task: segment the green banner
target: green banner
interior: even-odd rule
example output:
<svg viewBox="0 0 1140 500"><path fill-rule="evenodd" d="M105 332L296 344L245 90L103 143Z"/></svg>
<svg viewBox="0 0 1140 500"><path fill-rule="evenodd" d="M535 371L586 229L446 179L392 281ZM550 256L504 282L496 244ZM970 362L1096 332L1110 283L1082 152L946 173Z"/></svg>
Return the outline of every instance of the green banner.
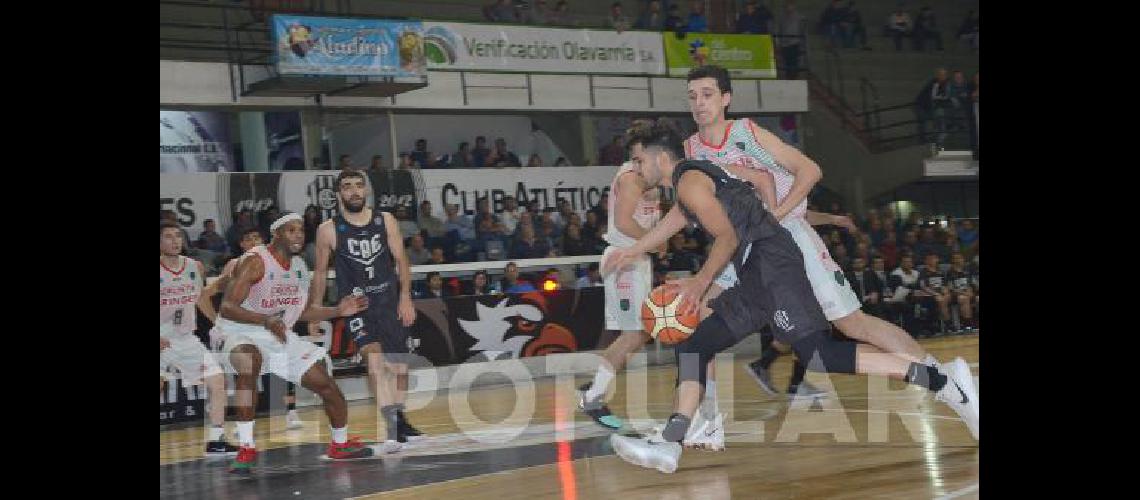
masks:
<svg viewBox="0 0 1140 500"><path fill-rule="evenodd" d="M726 68L732 77L755 78L777 78L772 38L768 35L744 34L722 34L690 33L680 39L669 32L663 36L669 76L685 76L691 68L709 64L717 65Z"/></svg>

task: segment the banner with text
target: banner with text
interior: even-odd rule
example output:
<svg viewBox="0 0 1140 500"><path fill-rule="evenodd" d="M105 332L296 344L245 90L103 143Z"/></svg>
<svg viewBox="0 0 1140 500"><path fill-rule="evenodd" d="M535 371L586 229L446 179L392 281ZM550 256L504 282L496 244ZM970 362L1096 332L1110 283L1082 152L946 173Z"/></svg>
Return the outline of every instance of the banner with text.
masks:
<svg viewBox="0 0 1140 500"><path fill-rule="evenodd" d="M458 204L461 213L474 213L477 199L490 197L490 210L495 213L503 211L503 197L514 196L520 207L533 200L538 200L540 210L549 207L557 208L560 199L569 200L573 209L579 212L595 207L603 194L608 192L618 166L589 166L578 167L509 168L501 169L456 169L420 170L419 174L423 180L424 198L432 203L434 215L442 217L446 204Z"/></svg>
<svg viewBox="0 0 1140 500"><path fill-rule="evenodd" d="M287 15L273 15L271 22L278 72L283 75L387 76L396 77L421 77L425 75L423 29L421 21L331 18Z"/></svg>
<svg viewBox="0 0 1140 500"><path fill-rule="evenodd" d="M237 170L230 141L229 114L224 112L200 111L174 111L160 110L160 173L227 172Z"/></svg>
<svg viewBox="0 0 1140 500"><path fill-rule="evenodd" d="M753 78L776 78L777 74L772 39L770 35L689 33L682 39L672 35L663 37L668 66L668 76L685 76L692 68L711 64L726 68L732 77Z"/></svg>
<svg viewBox="0 0 1140 500"><path fill-rule="evenodd" d="M620 33L610 30L566 29L456 23L424 22L424 46L428 68L435 70L483 70L528 72L641 74L660 75L665 73L665 60L660 33L627 31Z"/></svg>

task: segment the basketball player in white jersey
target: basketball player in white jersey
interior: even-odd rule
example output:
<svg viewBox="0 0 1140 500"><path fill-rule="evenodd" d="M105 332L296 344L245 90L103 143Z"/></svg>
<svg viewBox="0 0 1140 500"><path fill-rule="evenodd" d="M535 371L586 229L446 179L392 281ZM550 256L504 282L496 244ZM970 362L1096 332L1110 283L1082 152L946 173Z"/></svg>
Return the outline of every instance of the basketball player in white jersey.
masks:
<svg viewBox="0 0 1140 500"><path fill-rule="evenodd" d="M618 430L623 422L611 413L602 400L617 371L623 367L628 356L646 344L651 338L643 329L640 315L643 302L651 291L653 275L652 265L648 255L643 255L633 265L604 277L605 309L605 328L622 332L603 352L604 363L600 364L592 382L582 386L579 391L578 407L602 426ZM640 238L660 219L659 192L656 186L648 186L630 162L625 162L619 169L612 182L609 193L607 231L603 237L609 245L603 255L603 260L614 248L631 246Z"/></svg>
<svg viewBox="0 0 1140 500"><path fill-rule="evenodd" d="M321 321L354 314L367 307L367 298L354 296L344 298L337 307L321 307L307 302L312 277L300 255L304 244L304 233L301 216L292 212L282 216L270 226L272 237L269 245L255 247L240 259L224 295L217 325L226 339L222 349L228 364L237 374L237 426L240 449L230 470L237 473L249 473L256 461L257 454L254 439L254 397L257 377L263 373L272 373L290 382L298 383L321 397L330 422L332 438L327 454L331 460L371 457L373 450L347 435L347 405L343 394L330 376L325 349L300 338L290 330L296 321Z"/></svg>
<svg viewBox="0 0 1140 500"><path fill-rule="evenodd" d="M708 160L722 167L731 174L752 182L772 213L792 235L804 258L805 269L815 295L827 318L841 333L854 340L870 344L919 364L938 366L937 362L905 331L893 324L861 312L861 304L809 221L819 224L834 223L834 216L806 211L806 196L823 175L818 165L799 151L747 119L727 121L724 113L731 100L731 83L726 69L715 66L704 66L691 70L688 76L688 94L690 109L699 130L684 143L688 158ZM706 303L737 282L735 270L730 263L710 288L704 299ZM960 370L964 363L949 363L943 369ZM771 187L773 180L776 199L771 201Z"/></svg>
<svg viewBox="0 0 1140 500"><path fill-rule="evenodd" d="M214 325L209 332L210 344L211 349L217 351L221 349L224 339L220 330L216 325L217 321L217 314L211 301L213 297L225 289L233 275L233 271L241 256L255 247L264 244L259 229L255 227L250 227L239 238L239 244L242 254L227 261L217 279L206 286L202 293L204 298L201 308L204 314ZM287 390L283 400L287 407L286 420L286 428L291 430L303 428L303 423L300 419L296 409L295 384L287 382Z"/></svg>
<svg viewBox="0 0 1140 500"><path fill-rule="evenodd" d="M403 443L423 436L407 421L403 411L407 393L408 345L408 328L415 322L416 311L411 298L411 276L410 265L396 218L389 212L377 212L366 206L366 200L370 195L362 171L344 170L337 176L336 187L340 211L337 216L322 223L317 230L315 265L317 276L326 276L330 256L335 260L337 291L342 298L355 294L368 297L368 309L346 320L348 329L366 363L368 385L374 395L386 425L387 436L383 446L386 453L398 451ZM325 280L316 280L311 298L314 304L319 304L324 295Z"/></svg>
<svg viewBox="0 0 1140 500"><path fill-rule="evenodd" d="M181 228L177 223L161 222L160 227L160 371L167 366L173 366L179 371L186 387L193 385L205 384L207 392L207 412L209 423L206 451L207 456L231 455L237 452L237 448L224 441L224 414L227 397L225 392L223 373L220 365L194 333L196 326L196 308L210 300L202 294L205 275L204 266L198 261L179 255L184 244Z"/></svg>

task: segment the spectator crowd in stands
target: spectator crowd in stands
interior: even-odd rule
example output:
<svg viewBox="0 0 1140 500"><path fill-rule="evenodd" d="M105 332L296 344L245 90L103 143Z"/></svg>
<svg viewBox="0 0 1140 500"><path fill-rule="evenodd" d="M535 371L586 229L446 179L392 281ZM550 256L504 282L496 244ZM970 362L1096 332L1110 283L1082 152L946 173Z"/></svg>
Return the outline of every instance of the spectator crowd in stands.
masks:
<svg viewBox="0 0 1140 500"><path fill-rule="evenodd" d="M971 148L975 159L979 159L976 129L977 124L976 115L979 104L979 72L975 72L969 81L962 70L954 70L951 77L946 68L937 68L934 78L925 84L915 98L915 110L918 126L918 142L922 144L933 143L940 149L946 142L947 135L956 132L968 133ZM928 132L933 124L933 136Z"/></svg>
<svg viewBox="0 0 1140 500"><path fill-rule="evenodd" d="M905 219L897 218L889 207L881 210L869 209L863 218L843 226L816 226L822 240L863 303L865 312L899 323L918 337L950 331L972 331L979 326L979 231L976 219L926 221L915 211ZM423 200L414 219L405 206L394 210L411 264L422 265L602 254L607 245L602 238L607 229L606 196L594 208L579 213L565 200L555 209L539 210L538 201L522 205L508 196L497 214L492 212L487 199L479 199L475 213L460 215L457 204L446 205L444 219L433 216L431 202ZM521 273L514 262L505 268L502 280L491 280L483 270L468 279L444 278L435 272L414 284L414 297L425 298L469 294L510 293L540 289L548 278L569 287L602 286L596 264L580 265L574 278L561 279L556 268L539 273ZM260 241L270 241L268 225L280 213L274 206L258 213L246 209L233 215L234 224L221 233L214 220L205 220L198 238L184 248L184 253L202 261L215 276L224 262ZM706 260L710 239L699 228L687 227L651 257L655 286L673 277L697 273ZM303 216L307 244L303 256L311 267L314 259L313 242L323 213L315 206L308 206ZM174 211L162 210L161 219L178 222ZM829 212L840 213L839 206L831 206ZM669 201L663 201L663 209L668 210Z"/></svg>

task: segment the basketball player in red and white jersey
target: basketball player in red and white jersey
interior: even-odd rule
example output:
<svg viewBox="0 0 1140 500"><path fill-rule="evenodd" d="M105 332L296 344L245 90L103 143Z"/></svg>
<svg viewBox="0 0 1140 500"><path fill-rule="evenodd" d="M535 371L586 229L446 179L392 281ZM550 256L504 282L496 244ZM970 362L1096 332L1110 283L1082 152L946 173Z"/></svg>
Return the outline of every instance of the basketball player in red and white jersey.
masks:
<svg viewBox="0 0 1140 500"><path fill-rule="evenodd" d="M206 451L207 455L232 455L239 450L224 441L224 411L227 398L225 393L223 373L220 365L194 333L196 326L196 306L208 305L209 298L202 294L204 278L204 266L198 261L179 255L184 244L181 227L175 223L163 221L160 225L160 371L167 366L174 366L181 374L185 386L205 384L207 391L207 412L209 423Z"/></svg>
<svg viewBox="0 0 1140 500"><path fill-rule="evenodd" d="M627 356L638 350L652 338L644 331L640 317L642 306L652 287L653 269L648 255L643 255L632 265L604 277L605 305L605 328L622 332L603 352L604 363L600 364L593 381L580 387L577 407L601 425L613 429L619 429L623 422L611 413L603 398L616 372L624 366ZM660 220L659 191L656 186L649 186L629 161L625 162L618 170L610 186L607 210L608 215L607 228L604 238L610 245L603 255L603 261L614 248L631 246Z"/></svg>
<svg viewBox="0 0 1140 500"><path fill-rule="evenodd" d="M241 256L255 247L264 244L259 229L252 226L239 236L239 244L242 254L226 262L222 271L217 278L206 286L202 293L205 299L202 303L202 310L205 316L214 324L209 333L210 350L219 351L223 345L224 337L217 325L217 313L214 309L212 301L213 297L225 290ZM286 394L282 398L287 407L286 420L286 429L293 430L302 428L303 424L296 410L295 384L287 382Z"/></svg>
<svg viewBox="0 0 1140 500"><path fill-rule="evenodd" d="M919 364L936 367L957 378L970 377L968 364L960 358L940 366L910 335L896 325L862 312L857 298L811 224L836 223L835 216L806 211L806 196L823 175L815 162L771 133L745 119L729 121L725 119L725 112L731 101L731 83L726 69L716 66L703 66L692 70L688 76L688 96L690 109L699 129L685 144L687 158L708 160L722 167L731 174L752 182L780 224L791 233L803 256L805 268L814 293L826 317L838 330L851 339L871 345ZM736 283L735 271L730 263L709 289L704 298L705 303ZM773 182L776 199L771 199Z"/></svg>
<svg viewBox="0 0 1140 500"><path fill-rule="evenodd" d="M321 397L330 422L332 437L327 454L330 459L351 459L372 456L373 450L347 435L347 401L329 373L325 349L300 338L290 330L296 321L321 321L357 313L368 305L365 297L347 297L336 307L321 307L307 302L312 276L299 254L304 246L304 233L301 216L290 212L270 225L272 239L268 246L256 246L240 259L224 295L217 325L226 338L222 351L227 357L226 361L237 374L237 425L240 448L230 472L249 473L256 460L253 426L256 379L261 373L273 373L289 382L298 383Z"/></svg>

